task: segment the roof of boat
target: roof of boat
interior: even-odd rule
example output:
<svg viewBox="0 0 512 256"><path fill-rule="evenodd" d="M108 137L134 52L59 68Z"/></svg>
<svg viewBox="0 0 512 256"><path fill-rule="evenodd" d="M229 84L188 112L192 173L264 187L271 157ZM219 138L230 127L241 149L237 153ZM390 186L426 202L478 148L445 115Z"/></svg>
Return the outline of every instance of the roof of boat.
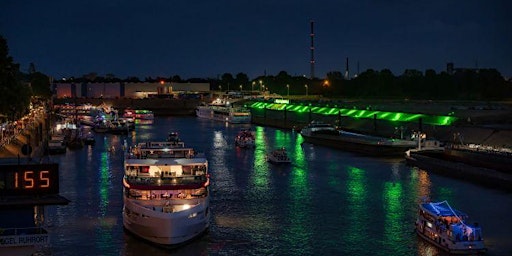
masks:
<svg viewBox="0 0 512 256"><path fill-rule="evenodd" d="M440 202L436 202L422 203L421 206L422 209L428 212L432 215L441 217L441 216L445 217L446 216L459 216L459 217L463 216L467 216L466 214L460 211L454 209L449 205L447 201L444 201Z"/></svg>

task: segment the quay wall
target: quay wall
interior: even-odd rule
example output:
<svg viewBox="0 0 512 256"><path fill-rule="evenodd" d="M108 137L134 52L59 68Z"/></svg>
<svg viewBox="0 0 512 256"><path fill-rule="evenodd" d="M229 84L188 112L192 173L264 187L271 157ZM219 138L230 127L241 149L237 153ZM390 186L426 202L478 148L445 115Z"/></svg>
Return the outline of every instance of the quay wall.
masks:
<svg viewBox="0 0 512 256"><path fill-rule="evenodd" d="M36 161L44 155L44 149L47 142L50 129L50 123L46 114L34 117L21 128L15 134L9 135L9 138L4 140L4 144L0 145L0 158L11 158L15 157L26 158L30 158ZM22 150L24 146L29 146L31 150L30 154L28 155L23 154Z"/></svg>

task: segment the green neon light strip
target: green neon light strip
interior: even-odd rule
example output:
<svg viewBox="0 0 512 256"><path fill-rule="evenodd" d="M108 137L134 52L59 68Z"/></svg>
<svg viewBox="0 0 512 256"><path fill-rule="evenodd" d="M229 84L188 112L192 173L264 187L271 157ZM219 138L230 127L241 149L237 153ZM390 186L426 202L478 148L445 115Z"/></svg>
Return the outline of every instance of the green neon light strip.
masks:
<svg viewBox="0 0 512 256"><path fill-rule="evenodd" d="M375 118L383 120L405 122L418 122L421 118L423 123L432 125L445 126L450 125L458 119L452 116L444 116L430 115L411 113L395 112L377 111L373 111L354 109L347 109L332 107L323 107L303 105L256 102L249 107L256 109L268 109L282 111L282 110L297 112L310 112L315 114L332 115L337 115L346 116L354 118L358 118L373 119L375 115Z"/></svg>

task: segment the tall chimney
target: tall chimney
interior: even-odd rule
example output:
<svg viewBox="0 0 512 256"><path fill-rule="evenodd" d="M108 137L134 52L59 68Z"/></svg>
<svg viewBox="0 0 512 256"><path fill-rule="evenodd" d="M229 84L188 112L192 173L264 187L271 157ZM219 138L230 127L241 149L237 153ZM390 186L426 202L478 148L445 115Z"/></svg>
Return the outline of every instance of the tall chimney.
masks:
<svg viewBox="0 0 512 256"><path fill-rule="evenodd" d="M314 21L312 20L310 20L310 28L311 32L310 33L311 43L310 47L311 57L310 61L311 69L310 78L312 79L315 77L314 72L314 66L315 62L314 57Z"/></svg>

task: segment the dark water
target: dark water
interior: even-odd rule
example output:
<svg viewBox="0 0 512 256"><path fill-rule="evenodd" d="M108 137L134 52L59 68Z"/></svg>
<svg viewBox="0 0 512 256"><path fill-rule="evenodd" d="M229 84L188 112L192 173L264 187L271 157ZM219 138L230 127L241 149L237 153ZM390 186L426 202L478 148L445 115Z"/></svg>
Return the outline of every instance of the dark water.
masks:
<svg viewBox="0 0 512 256"><path fill-rule="evenodd" d="M512 222L508 220L512 212L512 194L440 176L406 166L402 159L388 160L371 158L303 143L300 135L294 132L259 126L251 126L255 132L257 145L255 149L239 149L234 146L234 138L239 129L250 125L231 125L188 117L156 118L153 125L141 125L129 136L96 134L96 145L53 157L60 163L60 194L73 201L67 206L49 207L47 221L50 225L52 255L319 255L445 255L439 250L418 238L413 231L417 203L426 196L436 200L448 200L452 206L465 211L482 226L489 255L512 255ZM211 193L212 224L207 234L181 248L170 250L156 247L125 232L122 225L122 194L123 154L121 149L124 139L129 144L149 140L164 140L169 131L177 131L185 143L206 154L212 178ZM276 166L265 161L265 152L281 146L286 147L292 159L292 166Z"/></svg>

